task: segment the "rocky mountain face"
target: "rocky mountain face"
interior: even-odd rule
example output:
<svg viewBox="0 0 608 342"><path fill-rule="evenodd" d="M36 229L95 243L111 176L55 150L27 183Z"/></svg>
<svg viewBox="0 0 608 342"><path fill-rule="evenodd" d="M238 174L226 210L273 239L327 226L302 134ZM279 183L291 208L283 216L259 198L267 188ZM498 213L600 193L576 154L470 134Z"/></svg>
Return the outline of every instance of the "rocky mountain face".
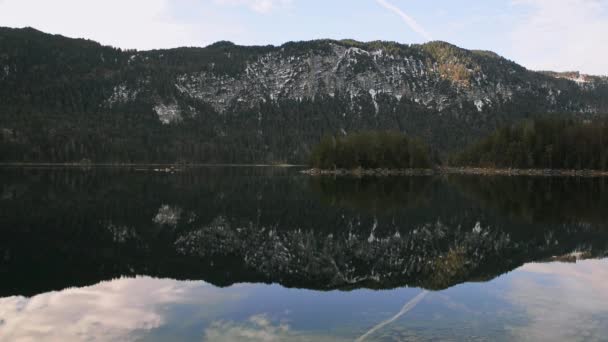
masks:
<svg viewBox="0 0 608 342"><path fill-rule="evenodd" d="M258 54L246 62L242 71L235 75L214 72L212 63L209 71L196 71L179 75L175 83L176 91L189 98L211 104L220 113L241 104L251 107L262 101L285 99L300 101L317 97L335 97L337 93L349 97L350 103L344 110L344 116L355 113L377 115L380 111L380 104L387 106L394 105L404 98L440 115L444 112L469 112L473 109L480 113L515 102L515 97L525 97L540 100L549 111L596 113L605 109L598 104L588 103L574 96L585 94L606 83L606 79L573 73L569 74L545 73L548 77L529 71L514 63L487 52L467 51L443 42L437 42L416 46L409 46L386 43L363 43L343 41L319 41L299 44L287 51L284 46L273 48L267 52ZM371 113L360 113L361 109L356 100L372 102L374 109ZM137 94L139 89L127 90L117 87L117 98L122 91L124 102L129 100L128 94ZM573 82L559 82L560 78ZM230 53L226 52L225 58L230 59Z"/></svg>
<svg viewBox="0 0 608 342"><path fill-rule="evenodd" d="M4 145L11 145L14 152L4 159L76 160L83 157L98 160L235 161L303 161L312 144L323 134L343 134L360 129L391 129L422 137L441 152L461 147L502 124L527 117L548 114L566 114L589 119L608 112L608 78L574 73L532 72L491 52L465 50L443 42L414 45L392 43L325 40L287 43L281 46L244 47L223 41L206 47L147 51L125 51L101 46L93 42L48 35L31 29L0 29L0 125ZM53 133L39 132L32 128L36 125L51 126ZM40 139L55 147L51 149L40 146Z"/></svg>

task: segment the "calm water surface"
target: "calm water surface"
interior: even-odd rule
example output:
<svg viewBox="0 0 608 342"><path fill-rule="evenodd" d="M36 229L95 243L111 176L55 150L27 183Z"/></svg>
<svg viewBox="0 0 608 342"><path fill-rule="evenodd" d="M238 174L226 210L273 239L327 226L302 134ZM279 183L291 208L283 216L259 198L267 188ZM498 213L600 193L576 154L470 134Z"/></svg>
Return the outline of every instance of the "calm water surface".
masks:
<svg viewBox="0 0 608 342"><path fill-rule="evenodd" d="M343 178L312 178L298 174L297 169L209 167L171 174L138 169L0 169L0 341L144 340L149 341L559 341L608 341L608 238L608 179L451 176L447 177Z"/></svg>

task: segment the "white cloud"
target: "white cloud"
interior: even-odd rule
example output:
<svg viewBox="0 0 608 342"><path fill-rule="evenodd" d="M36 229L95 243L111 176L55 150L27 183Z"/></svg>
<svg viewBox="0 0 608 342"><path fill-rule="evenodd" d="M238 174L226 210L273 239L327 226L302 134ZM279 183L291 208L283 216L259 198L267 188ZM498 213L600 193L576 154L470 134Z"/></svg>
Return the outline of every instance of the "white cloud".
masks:
<svg viewBox="0 0 608 342"><path fill-rule="evenodd" d="M205 307L220 307L220 303L233 300L230 294L225 294L203 282L181 282L173 280L142 277L118 279L83 288L72 288L61 291L47 293L28 298L17 296L0 299L0 341L77 341L82 340L121 341L138 339L133 334L162 326L167 320L165 308L176 303L192 303Z"/></svg>
<svg viewBox="0 0 608 342"><path fill-rule="evenodd" d="M413 31L417 33L423 37L427 40L433 40L432 36L414 19L406 13L397 7L385 0L376 0L376 2L386 9L393 12L399 16Z"/></svg>
<svg viewBox="0 0 608 342"><path fill-rule="evenodd" d="M102 43L127 48L148 49L162 47L174 47L207 42L199 36L192 26L178 22L169 16L170 0L109 0L99 1L65 0L42 1L34 0L5 0L0 2L0 22L2 26L17 27L32 26L45 32L65 35L71 37L82 37L95 40Z"/></svg>
<svg viewBox="0 0 608 342"><path fill-rule="evenodd" d="M560 71L575 70L593 74L608 74L608 64L605 59L608 53L608 2L601 0L511 0L516 8L526 10L526 14L521 22L517 23L511 35L511 54L514 59L533 69L548 69Z"/></svg>
<svg viewBox="0 0 608 342"><path fill-rule="evenodd" d="M278 8L284 7L291 4L292 0L215 0L217 4L234 5L244 5L250 8L250 9L259 13L266 14Z"/></svg>

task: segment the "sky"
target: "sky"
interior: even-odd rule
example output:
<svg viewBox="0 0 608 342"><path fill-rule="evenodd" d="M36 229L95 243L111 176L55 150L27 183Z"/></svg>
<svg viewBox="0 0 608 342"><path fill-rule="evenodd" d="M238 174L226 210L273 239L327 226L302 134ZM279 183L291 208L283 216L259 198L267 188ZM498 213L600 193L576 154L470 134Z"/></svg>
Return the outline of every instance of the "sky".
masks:
<svg viewBox="0 0 608 342"><path fill-rule="evenodd" d="M285 42L326 38L339 39L349 38L363 41L386 40L409 44L438 40L446 41L465 48L490 50L534 70L577 71L608 76L608 0L327 0L0 0L0 26L17 27L30 26L45 32L95 40L103 44L122 48L143 50L187 46L205 46L222 39L245 45L279 45Z"/></svg>

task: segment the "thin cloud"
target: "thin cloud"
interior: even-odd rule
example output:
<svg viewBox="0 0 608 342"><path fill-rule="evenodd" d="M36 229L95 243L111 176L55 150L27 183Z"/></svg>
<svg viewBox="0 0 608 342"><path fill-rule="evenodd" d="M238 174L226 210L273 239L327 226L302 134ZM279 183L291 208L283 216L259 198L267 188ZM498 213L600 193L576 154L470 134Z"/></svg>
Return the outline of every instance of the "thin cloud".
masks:
<svg viewBox="0 0 608 342"><path fill-rule="evenodd" d="M293 0L216 0L216 3L224 5L244 5L248 7L252 10L259 13L263 14L267 14L280 7L288 6Z"/></svg>
<svg viewBox="0 0 608 342"><path fill-rule="evenodd" d="M125 48L148 49L162 47L176 47L203 43L208 41L200 38L202 30L174 19L170 14L171 4L170 0L110 0L98 1L64 0L42 1L36 0L0 0L0 26L17 27L31 26L45 32L65 35L71 37L82 37L95 40L102 43Z"/></svg>
<svg viewBox="0 0 608 342"><path fill-rule="evenodd" d="M523 10L525 14L522 19L512 26L510 50L512 57L527 66L534 69L550 69L558 71L566 71L577 70L585 73L600 74L608 75L608 64L605 57L608 53L608 46L605 34L608 30L608 3L602 0L570 0L566 1L544 0L512 0L512 4L519 10Z"/></svg>
<svg viewBox="0 0 608 342"><path fill-rule="evenodd" d="M385 326L395 321L405 314L413 309L418 303L424 299L428 293L428 291L424 290L415 297L406 303L398 313L392 317L378 324L369 330L364 334L354 341L361 342L371 335L375 332L381 329Z"/></svg>
<svg viewBox="0 0 608 342"><path fill-rule="evenodd" d="M398 15L413 31L417 33L423 37L427 40L433 40L432 36L415 20L410 16L397 7L385 0L376 0L377 3L386 9Z"/></svg>

